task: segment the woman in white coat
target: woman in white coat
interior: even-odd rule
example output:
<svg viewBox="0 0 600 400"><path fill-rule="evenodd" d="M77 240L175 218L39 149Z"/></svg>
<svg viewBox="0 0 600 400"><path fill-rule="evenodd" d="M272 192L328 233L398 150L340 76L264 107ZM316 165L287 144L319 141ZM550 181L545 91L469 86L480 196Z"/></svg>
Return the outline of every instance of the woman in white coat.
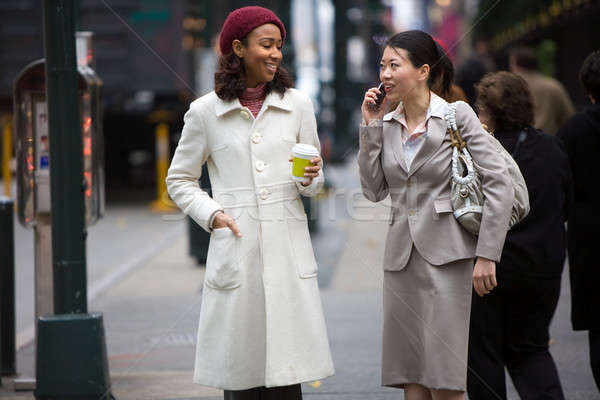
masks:
<svg viewBox="0 0 600 400"><path fill-rule="evenodd" d="M215 78L215 91L195 100L184 117L185 123L167 178L168 193L179 207L205 229L211 233L199 325L194 378L195 383L225 389L225 399L302 399L300 383L322 379L334 373L317 280L317 269L300 195L314 196L324 184L320 157L315 157L306 169L307 184L292 181L290 158L295 143L307 143L320 149L313 108L309 98L293 88L291 78L281 66L285 29L278 17L266 8L252 6L232 11L224 24L220 37L221 56ZM212 198L198 187L198 178L206 161L213 191Z"/></svg>

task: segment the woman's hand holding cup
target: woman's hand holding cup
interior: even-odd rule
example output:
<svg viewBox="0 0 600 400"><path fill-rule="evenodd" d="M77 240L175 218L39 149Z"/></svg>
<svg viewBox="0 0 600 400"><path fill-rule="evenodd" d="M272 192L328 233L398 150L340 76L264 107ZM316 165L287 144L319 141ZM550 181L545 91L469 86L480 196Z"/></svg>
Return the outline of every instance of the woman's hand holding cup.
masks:
<svg viewBox="0 0 600 400"><path fill-rule="evenodd" d="M214 229L225 228L229 228L233 232L236 237L242 237L241 232L235 221L235 219L228 215L223 212L218 212L213 220L212 227Z"/></svg>
<svg viewBox="0 0 600 400"><path fill-rule="evenodd" d="M292 180L299 182L304 186L309 186L318 175L321 168L321 164L322 160L316 147L307 144L297 143L292 149L292 155L289 159L292 164Z"/></svg>
<svg viewBox="0 0 600 400"><path fill-rule="evenodd" d="M361 108L363 119L367 125L372 119L382 119L386 109L387 101L387 97L384 98L381 104L377 107L377 96L381 94L381 90L376 87L372 87L365 94Z"/></svg>
<svg viewBox="0 0 600 400"><path fill-rule="evenodd" d="M301 182L301 186L308 186L312 183L314 178L318 177L321 168L320 164L322 160L320 156L318 156L310 160L310 165L304 168L305 171L304 176L309 179L307 182ZM290 156L289 161L293 163L293 156Z"/></svg>

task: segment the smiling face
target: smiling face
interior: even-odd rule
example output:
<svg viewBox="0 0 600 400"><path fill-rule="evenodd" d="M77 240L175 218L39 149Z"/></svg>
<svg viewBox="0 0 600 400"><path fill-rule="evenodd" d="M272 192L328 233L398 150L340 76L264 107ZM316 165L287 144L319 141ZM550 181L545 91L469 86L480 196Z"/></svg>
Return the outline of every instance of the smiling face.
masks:
<svg viewBox="0 0 600 400"><path fill-rule="evenodd" d="M425 64L418 68L413 65L409 58L408 53L405 49L398 48L394 48L387 46L384 50L380 65L380 80L384 84L387 96L392 105L403 101L417 90L421 90L427 87L427 79L429 75L429 65Z"/></svg>
<svg viewBox="0 0 600 400"><path fill-rule="evenodd" d="M282 60L282 51L281 53L282 41L281 32L277 26L273 24L265 24L256 28L246 36L245 45L236 39L233 43L234 53L243 60L246 77L246 83L247 87L255 87L259 84L272 81Z"/></svg>

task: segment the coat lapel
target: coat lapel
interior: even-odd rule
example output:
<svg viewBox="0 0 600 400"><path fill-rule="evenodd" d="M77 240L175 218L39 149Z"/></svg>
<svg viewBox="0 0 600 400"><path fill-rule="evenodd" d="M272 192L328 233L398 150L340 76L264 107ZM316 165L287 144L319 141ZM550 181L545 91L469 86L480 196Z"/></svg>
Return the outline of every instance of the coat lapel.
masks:
<svg viewBox="0 0 600 400"><path fill-rule="evenodd" d="M408 173L408 170L405 159L403 155L403 146L399 130L389 124L384 124L384 131L387 125L387 133L390 137L390 141L392 145L392 151L398 163L404 171L406 173ZM393 121L392 124L396 124Z"/></svg>
<svg viewBox="0 0 600 400"><path fill-rule="evenodd" d="M431 118L428 123L428 131L426 139L417 152L412 162L410 170L408 174L409 177L415 173L421 166L431 158L441 145L446 134L446 123L444 119L438 118Z"/></svg>
<svg viewBox="0 0 600 400"><path fill-rule="evenodd" d="M400 131L396 123L400 123L395 120L395 110L386 114L383 118L383 123L384 137L389 136L393 155L398 163L405 172L409 171L408 170L403 154L403 148Z"/></svg>

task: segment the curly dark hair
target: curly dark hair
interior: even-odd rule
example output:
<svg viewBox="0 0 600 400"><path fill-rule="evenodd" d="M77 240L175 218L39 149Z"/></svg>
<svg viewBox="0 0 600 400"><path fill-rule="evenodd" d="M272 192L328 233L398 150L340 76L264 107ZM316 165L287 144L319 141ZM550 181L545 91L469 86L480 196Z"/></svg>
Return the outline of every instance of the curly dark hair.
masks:
<svg viewBox="0 0 600 400"><path fill-rule="evenodd" d="M533 99L527 83L524 79L517 75L506 71L487 73L475 86L477 94L476 108L485 108L492 120L494 126L494 130L500 132L508 132L523 129L532 125L534 120Z"/></svg>
<svg viewBox="0 0 600 400"><path fill-rule="evenodd" d="M579 78L581 83L588 95L591 95L596 102L600 102L600 50L596 50L586 57L585 61L584 61L579 73Z"/></svg>
<svg viewBox="0 0 600 400"><path fill-rule="evenodd" d="M215 84L215 92L219 98L225 101L230 101L240 97L246 89L245 71L243 61L233 52L226 55L220 55L219 57L217 69L214 76ZM293 87L293 80L287 70L280 65L275 74L274 79L266 84L266 95L273 91L280 94L282 97L287 89ZM247 36L241 40L244 47L248 45Z"/></svg>

